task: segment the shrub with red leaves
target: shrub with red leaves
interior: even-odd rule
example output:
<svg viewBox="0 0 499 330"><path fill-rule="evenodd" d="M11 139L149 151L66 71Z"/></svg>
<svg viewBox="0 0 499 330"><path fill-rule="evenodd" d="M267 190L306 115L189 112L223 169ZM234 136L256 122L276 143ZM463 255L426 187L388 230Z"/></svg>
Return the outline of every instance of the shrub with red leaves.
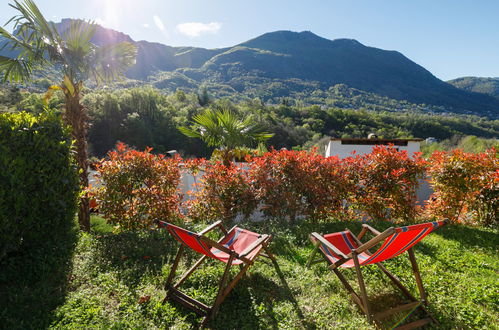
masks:
<svg viewBox="0 0 499 330"><path fill-rule="evenodd" d="M101 187L92 189L91 193L95 196L100 211L108 222L118 225L120 229L131 230L150 227L156 219L175 222L180 216L179 209L180 197L177 191L180 178L179 166L181 157L167 158L163 155L157 155L151 154L151 148L141 151L134 150L119 142L115 151L108 152L109 160L103 160L97 166L98 175L103 183Z"/></svg>
<svg viewBox="0 0 499 330"><path fill-rule="evenodd" d="M190 160L186 162L186 166L194 175L202 169L204 172L194 190L189 192L190 196L194 198L186 203L188 210L188 215L195 220L222 220L225 222L231 222L239 215L247 217L254 211L257 205L252 187L250 185L247 171L234 163L230 163L226 165L219 161L213 162L202 160Z"/></svg>
<svg viewBox="0 0 499 330"><path fill-rule="evenodd" d="M429 214L438 218L447 218L455 222L469 222L476 223L480 222L487 225L497 223L499 200L499 163L497 151L493 148L483 153L466 153L461 150L456 150L448 152L440 151L434 152L429 160L428 172L431 177L431 182L435 192L428 202L427 210Z"/></svg>
<svg viewBox="0 0 499 330"><path fill-rule="evenodd" d="M349 170L351 181L356 182L357 186L352 197L353 207L373 219L380 220L392 220L401 219L405 221L412 221L418 213L419 209L416 203L416 190L425 170L425 165L419 154L410 157L406 151L399 151L392 146L375 146L371 153L344 159L344 164Z"/></svg>
<svg viewBox="0 0 499 330"><path fill-rule="evenodd" d="M345 211L343 205L349 194L355 187L349 179L347 170L336 157L325 158L314 151L310 152L304 151L272 150L261 157L251 158L249 176L255 192L256 199L262 203L265 215L272 217L286 218L292 221L298 216L305 216L313 219L326 218L331 215L344 215Z"/></svg>

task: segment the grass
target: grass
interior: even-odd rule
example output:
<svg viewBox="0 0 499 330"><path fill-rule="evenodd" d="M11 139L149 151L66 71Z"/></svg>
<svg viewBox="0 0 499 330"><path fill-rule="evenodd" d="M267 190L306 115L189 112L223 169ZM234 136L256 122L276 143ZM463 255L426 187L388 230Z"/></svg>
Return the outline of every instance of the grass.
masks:
<svg viewBox="0 0 499 330"><path fill-rule="evenodd" d="M165 293L163 286L178 246L164 231L151 231L115 234L101 218L92 217L92 233L80 233L75 241L70 234L66 242L43 257L31 258L30 264L19 268L20 261L0 264L0 326L10 329L71 328L96 328L129 329L174 328L184 329L194 328L201 318L175 303L161 303ZM312 249L307 237L311 231L328 232L342 230L347 226L357 232L361 226L356 223L335 222L324 224L304 223L298 226L284 226L267 222L244 225L256 231L272 233L275 237L271 247L278 260L278 270L262 261L252 267L248 277L242 279L222 305L218 316L210 323L210 327L220 329L288 328L293 329L336 328L355 329L372 328L349 297L339 281L325 264L318 264L307 270L305 263ZM449 225L430 235L416 247L416 256L429 297L431 311L441 324L432 328L497 328L496 322L499 318L498 247L498 233L491 229ZM182 286L188 293L208 304L215 295L217 282L223 271L223 264L209 261ZM402 302L402 298L375 266L365 266L363 270L368 290L372 295L371 303L377 309L384 309ZM400 257L385 263L388 269L397 274L413 293L417 293L408 258ZM191 253L180 267L182 272L198 256ZM354 283L355 273L351 270L345 270L346 277ZM383 326L388 328L394 324L395 320L388 320ZM381 230L389 226L386 224L373 224ZM36 269L37 277L30 275L31 268ZM197 231L203 226L190 226Z"/></svg>

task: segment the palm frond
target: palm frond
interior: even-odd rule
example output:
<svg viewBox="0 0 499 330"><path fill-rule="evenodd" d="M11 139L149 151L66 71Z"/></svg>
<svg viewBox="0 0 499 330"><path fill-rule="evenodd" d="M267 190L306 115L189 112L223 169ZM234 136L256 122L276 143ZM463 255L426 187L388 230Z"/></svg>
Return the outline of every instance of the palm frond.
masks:
<svg viewBox="0 0 499 330"><path fill-rule="evenodd" d="M22 59L5 57L6 56L0 56L0 70L3 74L3 83L8 81L13 82L17 82L17 83L25 81L32 73L33 69L31 62Z"/></svg>
<svg viewBox="0 0 499 330"><path fill-rule="evenodd" d="M98 82L105 82L117 79L122 77L126 71L128 69L136 63L137 47L131 43L127 42L123 42L116 44L102 46L96 49L93 57L90 62L91 66L90 69L94 79Z"/></svg>
<svg viewBox="0 0 499 330"><path fill-rule="evenodd" d="M218 147L226 150L230 150L247 147L257 142L262 142L273 136L273 134L261 132L259 126L253 123L251 119L247 118L243 120L239 119L233 112L228 109L217 110L208 109L204 113L194 116L190 127L182 127L178 129L187 136L201 139L210 146Z"/></svg>

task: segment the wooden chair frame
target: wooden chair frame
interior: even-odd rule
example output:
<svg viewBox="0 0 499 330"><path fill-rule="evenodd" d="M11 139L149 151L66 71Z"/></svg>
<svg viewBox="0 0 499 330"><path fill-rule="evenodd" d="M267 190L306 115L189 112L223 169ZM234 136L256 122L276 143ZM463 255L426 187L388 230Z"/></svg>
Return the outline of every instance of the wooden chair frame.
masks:
<svg viewBox="0 0 499 330"><path fill-rule="evenodd" d="M176 255L176 256L165 285L165 289L168 293L162 302L171 299L192 310L197 314L204 317L200 326L205 327L209 320L215 316L221 304L240 279L244 276L247 271L259 255L266 257L275 262L277 261L270 251L268 247L272 239L272 235L262 235L242 252L239 254L220 243L231 230L227 231L221 221L217 221L198 233L202 242L209 246L220 250L226 253L230 256L221 279L219 283L217 295L211 307L191 297L179 290L179 288L187 279L209 256L204 255L194 263L194 265L187 270L176 283L172 285L180 260L184 252L185 247L182 243ZM224 235L218 242L212 240L204 235L217 228L220 229ZM231 267L236 259L242 261L239 272L229 282L229 275ZM250 259L246 258L250 253L261 246L262 248L259 252Z"/></svg>
<svg viewBox="0 0 499 330"><path fill-rule="evenodd" d="M367 316L367 320L371 323L378 323L383 319L393 314L404 311L409 310L413 311L419 308L424 311L427 317L398 327L396 329L411 329L423 326L433 321L438 324L438 322L430 313L427 308L427 297L412 247L407 250L408 255L418 288L420 300L413 296L407 288L403 285L398 277L390 272L386 268L381 262L375 263L380 269L403 294L411 302L374 314L373 315L369 302L365 283L363 277L359 260L358 255L364 252L371 256L369 249L377 245L395 232L395 230L392 226L383 232L380 232L367 224L363 224L360 233L356 236L348 229L344 229L350 233L359 246L346 255L335 247L321 235L315 232L311 234L311 240L314 244L314 249L307 262L307 267L319 262L325 261L329 264L329 268L337 275L339 279L351 296L353 301L358 304L360 308ZM343 275L338 269L341 265L349 260L353 260L360 292L360 296L351 286ZM320 247L322 243L341 258L334 263L322 253L323 258L313 260ZM376 236L364 243L360 240L369 232Z"/></svg>

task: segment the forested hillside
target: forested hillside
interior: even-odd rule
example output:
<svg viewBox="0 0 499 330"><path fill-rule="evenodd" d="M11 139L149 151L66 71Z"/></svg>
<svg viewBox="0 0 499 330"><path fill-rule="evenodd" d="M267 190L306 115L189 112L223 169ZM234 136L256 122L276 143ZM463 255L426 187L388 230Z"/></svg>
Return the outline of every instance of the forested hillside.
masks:
<svg viewBox="0 0 499 330"><path fill-rule="evenodd" d="M487 94L494 97L499 98L499 78L473 77L463 77L447 81L451 84L457 88L467 91L472 92L478 93Z"/></svg>

